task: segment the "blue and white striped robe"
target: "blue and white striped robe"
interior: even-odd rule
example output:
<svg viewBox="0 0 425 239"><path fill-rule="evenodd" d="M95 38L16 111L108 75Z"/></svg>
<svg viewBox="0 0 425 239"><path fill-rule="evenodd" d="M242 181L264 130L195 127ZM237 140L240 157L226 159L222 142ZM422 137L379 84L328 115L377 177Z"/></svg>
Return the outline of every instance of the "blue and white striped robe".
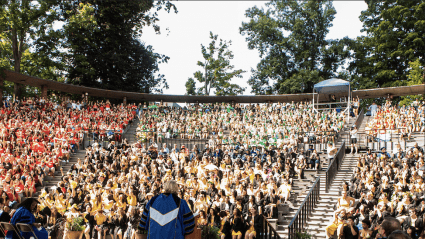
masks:
<svg viewBox="0 0 425 239"><path fill-rule="evenodd" d="M179 198L175 195L171 194L160 194L160 195L153 197L147 204L144 209L141 220L140 227L148 231L147 239L184 239L184 237L194 231L195 223L193 214L185 200Z"/></svg>

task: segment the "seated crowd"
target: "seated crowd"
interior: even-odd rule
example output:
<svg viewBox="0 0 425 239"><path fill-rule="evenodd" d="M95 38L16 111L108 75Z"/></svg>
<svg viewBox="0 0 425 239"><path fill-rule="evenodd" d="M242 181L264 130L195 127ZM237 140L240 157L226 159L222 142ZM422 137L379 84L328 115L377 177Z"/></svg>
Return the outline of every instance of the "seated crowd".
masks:
<svg viewBox="0 0 425 239"><path fill-rule="evenodd" d="M233 108L228 104L204 105L197 108L193 107L188 110L164 108L143 112L139 117L141 123L137 130L138 137L144 141L156 141L157 137L160 142L162 138L203 139L208 139L211 146L215 145L230 146L242 145L246 148L254 146L260 147L274 146L278 148L298 140L303 143L312 143L325 144L330 141L334 144L336 135L344 125L345 115L334 110L326 112L315 113L310 102L289 103L244 105L236 104ZM224 131L229 131L228 135Z"/></svg>
<svg viewBox="0 0 425 239"><path fill-rule="evenodd" d="M59 104L49 100L28 98L24 99L12 103L3 100L3 106L0 110L0 196L4 205L11 207L16 203L20 203L22 197L31 197L36 190L36 186L42 186L44 177L49 174L53 176L56 169L60 168L61 161L68 161L72 153L78 150L83 141L85 133L104 127L105 121L109 121L109 130L122 131L133 118L135 113L129 108L123 109L117 106L103 111L98 109L108 103L91 103L80 108L67 107L66 103Z"/></svg>
<svg viewBox="0 0 425 239"><path fill-rule="evenodd" d="M106 148L96 142L87 148L85 158L81 159L67 172L62 172L62 179L54 188L44 188L39 196L40 203L37 208L36 221L53 228L52 235L56 233L56 225L62 221L82 216L87 224L82 237L89 238L103 238L108 234L115 238L136 238L138 225L143 207L151 197L161 192L163 182L174 178L180 185L180 197L186 199L193 211L200 214L199 225L215 225L221 229L222 238L241 238L244 233L247 239L256 234L254 228L249 226L256 213L276 218L277 204L289 200L293 177L302 178L304 168L315 168L320 162L319 156L315 150L305 150L302 144L312 142L328 143L331 149L335 134L343 127L344 116L335 110L324 113L314 113L309 105L304 103L239 106L232 107L223 105L207 106L201 110L161 109L142 110L134 105L113 105L108 102L90 102L86 104L78 102L58 103L48 100L31 98L12 103L5 101L1 110L0 129L0 157L2 161L0 170L3 213L7 213L23 197L31 197L38 186L42 186L44 177L55 172L83 142L85 135L93 135L100 140L107 137L110 132L122 132L138 113L140 118L139 135L149 132L156 136L179 137L186 139L199 137L210 139L202 151L196 146L190 151L184 145L170 149L165 144L160 150L155 142L147 147L141 140L131 145L115 136ZM194 133L206 127L207 131L202 135ZM336 153L332 149L328 156Z"/></svg>
<svg viewBox="0 0 425 239"><path fill-rule="evenodd" d="M420 140L421 146L415 141L411 147L404 148L401 143L396 143L397 147L391 152L387 152L385 146L375 153L370 150L366 153L359 155L357 166L350 181L343 184L343 192L337 203L333 221L326 229L328 237L337 236L341 238L379 238L388 237L389 223L397 226L400 231L396 236L408 236L413 239L424 238L425 212L425 187L424 178L425 174L424 151L424 141ZM370 127L383 127L383 129L394 129L401 125L410 128L410 132L422 131L424 126L425 105L418 107L397 107L387 103L376 111L370 123ZM393 237L397 238L408 238L406 237Z"/></svg>
<svg viewBox="0 0 425 239"><path fill-rule="evenodd" d="M85 157L72 165L70 170L64 173L60 181L54 188L44 188L39 197L40 203L36 213L38 222L51 227L60 223L63 219L70 220L75 217L82 216L87 224L82 237L88 238L103 238L107 235L117 238L135 238L139 232L138 224L144 206L151 197L161 192L163 182L173 179L180 184L180 197L186 199L193 211L200 214L199 225L214 225L220 228L224 238L232 237L241 238L243 233L248 238L252 238L256 231L248 225L257 213L270 217L277 217L277 204L289 200L293 178L297 176L302 178L303 170L309 165L311 167L320 162L318 153L313 150L307 151L299 147L302 138L298 137L296 128L313 129L308 125L298 125L303 117L320 130L335 126L338 131L343 117L334 111L324 114L312 114L307 106L302 104L295 104L276 108L259 105L254 107L228 111L226 107L201 111L184 111L180 110L161 112L157 109L145 110L139 113L140 121L140 128L158 129L158 124L177 115L194 125L209 121L214 122L219 129L226 126L234 132L244 131L244 136L234 135L235 139L241 138L246 141L223 145L217 141L210 141L202 151L196 146L190 151L183 145L169 150L166 144L160 150L155 142L147 146L140 141L130 145L125 138L122 143L112 140L106 148L96 142L87 148ZM86 109L53 110L49 112L67 112L72 115L72 119L84 121L84 117L96 118L88 121L103 122L100 106L93 116L89 114L94 107L89 104ZM251 144L249 141L253 135L269 136L268 132L275 136L285 138L279 144L259 143ZM123 123L138 112L134 105L130 105L123 114L110 118L111 122ZM59 118L66 123L69 121L67 114ZM110 110L114 109L121 110L118 106L111 106ZM220 129L210 133L219 135ZM266 113L274 116L269 121ZM285 115L281 121L277 115ZM82 117L73 116L82 112ZM65 229L65 239L69 232ZM292 120L291 115L299 120ZM270 126L274 131L268 131ZM257 124L256 121L265 123Z"/></svg>
<svg viewBox="0 0 425 239"><path fill-rule="evenodd" d="M386 104L373 110L373 119L367 123L365 130L370 139L379 139L388 141L393 140L393 141L398 140L402 144L404 144L405 140L410 140L412 133L417 132L425 132L425 117L423 113L425 110L425 102L400 107L396 105L391 105L391 101L387 100Z"/></svg>

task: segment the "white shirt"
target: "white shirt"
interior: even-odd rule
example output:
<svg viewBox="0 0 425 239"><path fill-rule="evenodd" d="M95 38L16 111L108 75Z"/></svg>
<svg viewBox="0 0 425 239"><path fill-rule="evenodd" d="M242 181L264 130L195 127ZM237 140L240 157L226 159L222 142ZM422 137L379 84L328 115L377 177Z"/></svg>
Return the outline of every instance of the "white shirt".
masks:
<svg viewBox="0 0 425 239"><path fill-rule="evenodd" d="M334 151L335 147L333 146L331 146L327 148L327 150L328 158L332 158L336 155L334 154L330 155L332 154L330 154L333 149Z"/></svg>

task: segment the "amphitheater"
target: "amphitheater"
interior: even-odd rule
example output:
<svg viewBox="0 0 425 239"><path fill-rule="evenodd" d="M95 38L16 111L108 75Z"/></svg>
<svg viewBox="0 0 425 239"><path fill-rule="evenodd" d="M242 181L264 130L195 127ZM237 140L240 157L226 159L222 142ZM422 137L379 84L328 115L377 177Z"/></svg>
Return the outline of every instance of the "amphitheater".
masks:
<svg viewBox="0 0 425 239"><path fill-rule="evenodd" d="M332 134L333 144L336 149L336 153L332 160L328 160L327 141L310 140L309 135L302 137L296 149L303 153L315 149L320 159L320 166L313 169L304 168L301 176L297 170L290 179L290 192L286 202L280 201L265 209L260 232L257 232L257 238L328 238L326 228L335 220L334 213L341 206L338 202L342 197L343 191L356 192L350 189L356 176L355 168L359 168L360 155L372 154L383 155L382 148L393 154L400 143L407 156L409 150L417 147L422 148L422 156L417 156L423 160L423 149L425 144L424 123L424 109L420 105L416 108L419 124L413 130L406 126L406 131L395 130L383 133L379 131L374 135L369 132L376 130L370 125L376 125L378 121L373 111L370 115L367 108L361 109L356 117L348 117L338 130L336 134ZM243 115L248 110L252 111L252 105L260 104L256 110L261 109L284 103L303 102L312 102L313 94L278 95L262 96L194 96L147 94L106 90L66 84L25 75L10 71L5 71L3 80L41 88L41 97L48 98L47 90L54 90L73 94L109 98L122 99L125 108L128 101L137 102L151 102L148 106L158 104L158 108L144 108L143 112L167 110L165 115L171 115L169 111L173 109L164 106L158 102L182 102L194 104L195 111L200 110L197 105L205 105L219 102L223 106L219 112L231 111ZM211 140L189 133L177 138L160 136L160 132L151 130L140 130L144 123L138 120L144 117L137 113L132 120L115 135L113 134L102 137L100 130L95 134L88 130L82 138L79 149L69 155L69 159L61 162L56 168L55 172L44 177L43 185L36 187L36 192L30 196L42 199L50 192L40 191L44 188L56 188L63 183L66 172L72 172L79 159L87 158L87 147L93 148L96 143L104 148L108 148L113 140L119 148L123 144L131 146L136 145L148 151L153 144L160 150L163 144L170 148L182 149L186 147L190 150L195 146L201 151L206 151L205 144L211 143ZM382 88L362 90L353 90L351 94L353 98L366 99L423 94L425 90L425 84L406 87ZM358 150L357 154L351 154L352 125L357 127L357 138ZM233 135L232 128L228 127L223 127L222 131L218 130L220 137L226 139ZM346 210L358 209L362 203L363 198L359 199L353 193L354 203L349 205ZM185 238L201 238L201 229L196 228L194 232ZM319 96L322 102L329 102L329 94L324 94ZM346 97L346 93L335 93L337 99ZM223 153L234 150L231 145L227 148L223 147ZM238 200L235 196L233 204L230 208L236 208ZM241 112L237 112L238 105L245 105ZM108 190L108 186L102 185L100 190ZM71 210L72 205L68 205L64 210ZM211 202L204 210L212 207L212 197ZM144 237L135 233L133 238ZM412 166L416 168L416 163L412 161ZM369 193L370 189L365 189L364 193ZM92 174L100 177L97 171ZM199 205L195 203L194 208L198 209ZM202 224L198 217L196 222ZM387 108L383 107L383 115ZM329 109L329 113L337 109ZM401 217L406 214L396 214ZM266 216L269 209L271 214ZM121 139L128 139L124 143ZM187 153L189 158L193 154ZM59 233L57 237L64 236ZM368 158L371 163L373 158ZM362 170L367 165L362 165ZM396 158L395 154L390 157ZM346 183L350 184L345 188ZM202 111L207 115L207 111ZM361 218L359 212L357 216Z"/></svg>

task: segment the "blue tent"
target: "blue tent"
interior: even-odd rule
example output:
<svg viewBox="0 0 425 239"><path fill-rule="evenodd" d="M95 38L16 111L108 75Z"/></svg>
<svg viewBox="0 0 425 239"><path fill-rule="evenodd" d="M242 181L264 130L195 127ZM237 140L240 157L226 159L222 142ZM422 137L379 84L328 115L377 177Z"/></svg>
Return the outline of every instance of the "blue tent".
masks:
<svg viewBox="0 0 425 239"><path fill-rule="evenodd" d="M346 109L343 111L346 112L350 112L350 108L351 102L350 103L351 95L350 82L341 79L333 78L318 83L314 85L313 93L319 93L317 95L317 102L315 102L315 98L314 94L313 95L313 108L316 112L319 108L315 106L330 104L336 104L334 103L326 103L320 104L319 102L319 98L320 94L325 94L329 95L337 93L346 92L347 92L348 100ZM347 122L348 123L350 118L350 114L348 113ZM342 102L337 103L341 105Z"/></svg>
<svg viewBox="0 0 425 239"><path fill-rule="evenodd" d="M350 83L347 81L341 79L333 78L328 80L322 81L314 85L314 89L317 93L324 94L328 94L344 92L349 92L350 90Z"/></svg>

